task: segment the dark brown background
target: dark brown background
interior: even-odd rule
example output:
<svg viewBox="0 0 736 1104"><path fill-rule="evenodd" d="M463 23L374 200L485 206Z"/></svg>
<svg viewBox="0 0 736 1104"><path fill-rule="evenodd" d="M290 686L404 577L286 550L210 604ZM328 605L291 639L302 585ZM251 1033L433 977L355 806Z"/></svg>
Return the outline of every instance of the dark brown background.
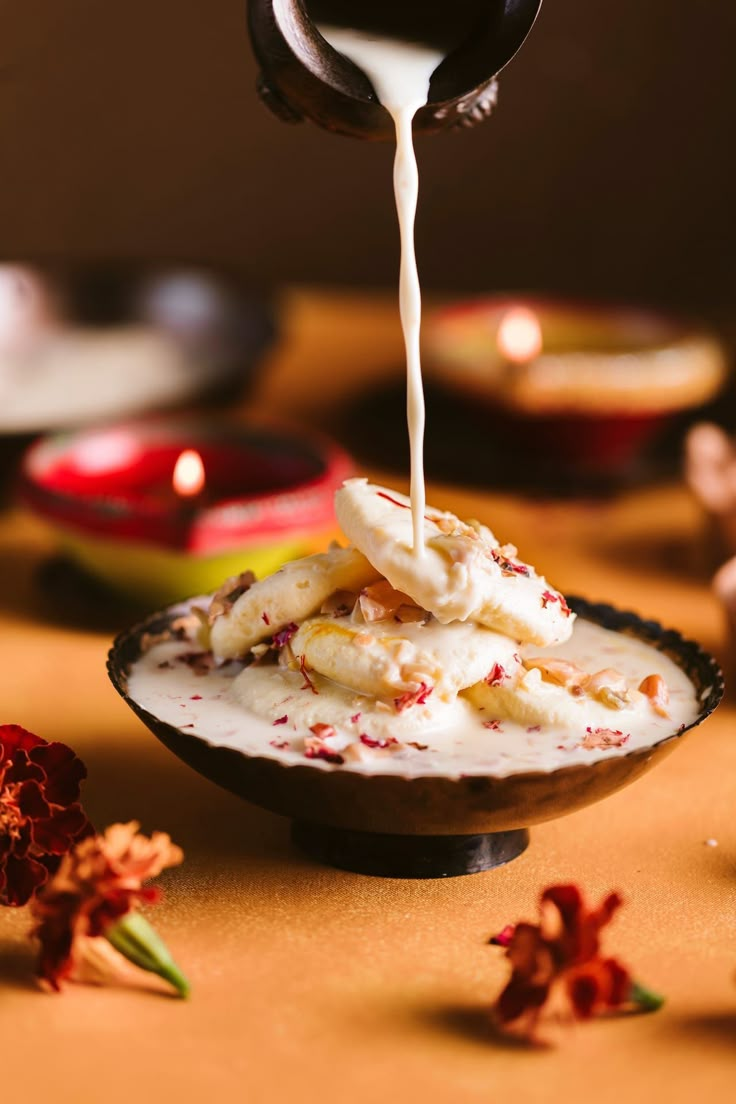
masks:
<svg viewBox="0 0 736 1104"><path fill-rule="evenodd" d="M0 252L6 257L182 257L227 262L261 284L297 280L391 284L395 278L397 246L390 192L390 149L334 137L307 126L288 128L267 115L253 92L255 70L247 42L243 0L0 0ZM532 37L503 77L497 117L477 131L431 137L420 142L423 191L417 241L425 284L445 288L533 287L658 300L723 311L736 302L736 221L733 214L734 56L736 49L735 0L547 0Z"/></svg>

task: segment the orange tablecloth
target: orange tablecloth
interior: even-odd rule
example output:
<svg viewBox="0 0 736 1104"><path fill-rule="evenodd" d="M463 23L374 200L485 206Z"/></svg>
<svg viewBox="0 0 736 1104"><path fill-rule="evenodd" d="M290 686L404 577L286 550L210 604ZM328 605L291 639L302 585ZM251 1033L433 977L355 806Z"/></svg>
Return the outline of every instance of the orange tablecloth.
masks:
<svg viewBox="0 0 736 1104"><path fill-rule="evenodd" d="M0 912L0 1096L7 1101L64 1104L210 1100L336 1104L405 1099L437 1104L464 1101L679 1101L733 1099L736 1026L736 868L734 707L726 705L649 776L599 805L533 830L530 850L507 867L474 877L424 882L378 880L320 867L290 849L286 822L222 792L171 757L129 711L108 684L103 663L114 625L104 608L76 624L62 623L37 583L37 571L52 546L40 525L12 510L0 517L0 681L3 718L72 745L89 765L86 805L97 824L132 818L168 831L186 849L186 865L162 878L168 894L154 919L193 982L192 1000L183 1003L154 993L70 986L61 998L42 994L34 987L26 910ZM718 649L723 622L697 562L698 516L683 489L673 485L641 490L607 502L545 503L434 486L431 501L490 522L499 534L513 539L561 587L657 617ZM595 897L615 886L628 901L610 930L608 945L669 1000L658 1014L597 1022L573 1032L558 1050L534 1053L498 1045L487 1032L485 1010L508 972L502 953L486 942L506 922L534 915L539 889L554 880L577 880ZM400 362L400 339L393 301L297 293L286 299L287 333L250 406L329 424L330 409ZM329 405L314 379L336 373Z"/></svg>

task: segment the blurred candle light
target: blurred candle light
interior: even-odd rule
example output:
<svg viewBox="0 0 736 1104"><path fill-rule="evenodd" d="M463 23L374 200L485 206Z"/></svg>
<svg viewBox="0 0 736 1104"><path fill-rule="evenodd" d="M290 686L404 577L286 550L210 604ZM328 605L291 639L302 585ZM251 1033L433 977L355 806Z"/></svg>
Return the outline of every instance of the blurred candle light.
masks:
<svg viewBox="0 0 736 1104"><path fill-rule="evenodd" d="M54 435L35 442L24 456L19 491L22 501L56 530L66 550L84 569L122 593L151 602L176 601L189 594L205 594L220 587L223 579L250 570L260 577L272 574L289 559L318 551L335 535L333 494L352 472L352 463L339 447L318 439L260 426L185 418L134 421Z"/></svg>
<svg viewBox="0 0 736 1104"><path fill-rule="evenodd" d="M505 359L517 364L525 364L537 358L541 353L543 346L542 330L536 314L527 307L513 307L504 314L499 325L497 335L497 343L499 351Z"/></svg>
<svg viewBox="0 0 736 1104"><path fill-rule="evenodd" d="M191 448L180 452L174 468L172 480L174 491L183 498L192 498L198 495L203 491L205 484L205 473L203 461L199 453Z"/></svg>

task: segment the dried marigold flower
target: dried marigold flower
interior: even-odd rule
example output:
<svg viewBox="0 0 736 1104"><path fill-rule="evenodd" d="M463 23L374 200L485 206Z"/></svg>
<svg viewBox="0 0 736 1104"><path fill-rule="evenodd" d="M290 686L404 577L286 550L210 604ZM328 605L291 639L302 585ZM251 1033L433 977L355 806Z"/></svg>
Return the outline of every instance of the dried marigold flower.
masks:
<svg viewBox="0 0 736 1104"><path fill-rule="evenodd" d="M651 1011L661 1006L663 1000L633 981L627 968L614 958L603 958L599 936L623 902L617 893L609 893L597 908L588 907L576 885L554 885L543 891L540 900L540 919L538 924L522 923L506 926L496 941L505 947L512 969L511 977L493 1007L495 1022L501 1029L534 1040L544 1012L554 1009L558 1020L586 1020L603 1011L625 1007Z"/></svg>
<svg viewBox="0 0 736 1104"><path fill-rule="evenodd" d="M17 725L0 725L0 904L20 906L26 903L57 869L63 856L76 841L90 834L93 830L79 802L80 784L87 774L85 766L70 748L59 742L48 742Z"/></svg>
<svg viewBox="0 0 736 1104"><path fill-rule="evenodd" d="M105 939L128 960L167 979L183 996L189 988L163 945L145 920L134 911L140 903L155 903L161 897L158 888L142 885L166 868L182 861L183 854L166 833L156 832L150 838L139 834L137 822L111 825L105 832L80 841L64 857L55 875L37 896L31 908L36 922L32 933L40 942L39 975L52 989L58 991L63 981L83 979L91 960L99 960L97 940Z"/></svg>

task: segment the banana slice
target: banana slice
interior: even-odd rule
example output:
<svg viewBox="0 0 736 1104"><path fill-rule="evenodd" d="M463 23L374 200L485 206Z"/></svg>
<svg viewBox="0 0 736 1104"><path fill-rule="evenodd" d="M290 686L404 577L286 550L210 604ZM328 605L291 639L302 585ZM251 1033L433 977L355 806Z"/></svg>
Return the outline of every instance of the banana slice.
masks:
<svg viewBox="0 0 736 1104"><path fill-rule="evenodd" d="M296 669L303 665L339 684L362 694L385 700L392 699L397 712L424 701L432 694L445 701L453 700L458 692L500 668L516 675L521 663L514 641L487 628L470 623L444 626L431 617L426 623L397 624L394 620L367 623L356 617L315 617L305 622L291 640L291 665Z"/></svg>
<svg viewBox="0 0 736 1104"><path fill-rule="evenodd" d="M422 556L414 554L410 500L405 496L360 478L347 481L335 496L335 510L343 532L396 589L407 594L442 623L471 621L521 640L543 646L562 642L570 638L574 619L563 597L530 567L518 560L514 547L500 546L488 528L464 523L453 514L427 508L424 525L425 548Z"/></svg>
<svg viewBox="0 0 736 1104"><path fill-rule="evenodd" d="M649 717L651 712L650 703L646 695L632 688L613 705L614 698L604 700L587 693L576 693L573 685L567 686L546 680L538 667L527 670L523 669L514 677L491 684L481 681L464 692L464 696L489 719L509 719L526 726L556 726L574 731L593 730L627 730L634 717Z"/></svg>
<svg viewBox="0 0 736 1104"><path fill-rule="evenodd" d="M241 658L256 644L269 638L293 622L298 623L314 614L333 593L340 590L356 592L379 579L379 574L356 548L337 548L288 563L274 574L254 583L227 609L216 616L211 626L211 648L218 658Z"/></svg>

